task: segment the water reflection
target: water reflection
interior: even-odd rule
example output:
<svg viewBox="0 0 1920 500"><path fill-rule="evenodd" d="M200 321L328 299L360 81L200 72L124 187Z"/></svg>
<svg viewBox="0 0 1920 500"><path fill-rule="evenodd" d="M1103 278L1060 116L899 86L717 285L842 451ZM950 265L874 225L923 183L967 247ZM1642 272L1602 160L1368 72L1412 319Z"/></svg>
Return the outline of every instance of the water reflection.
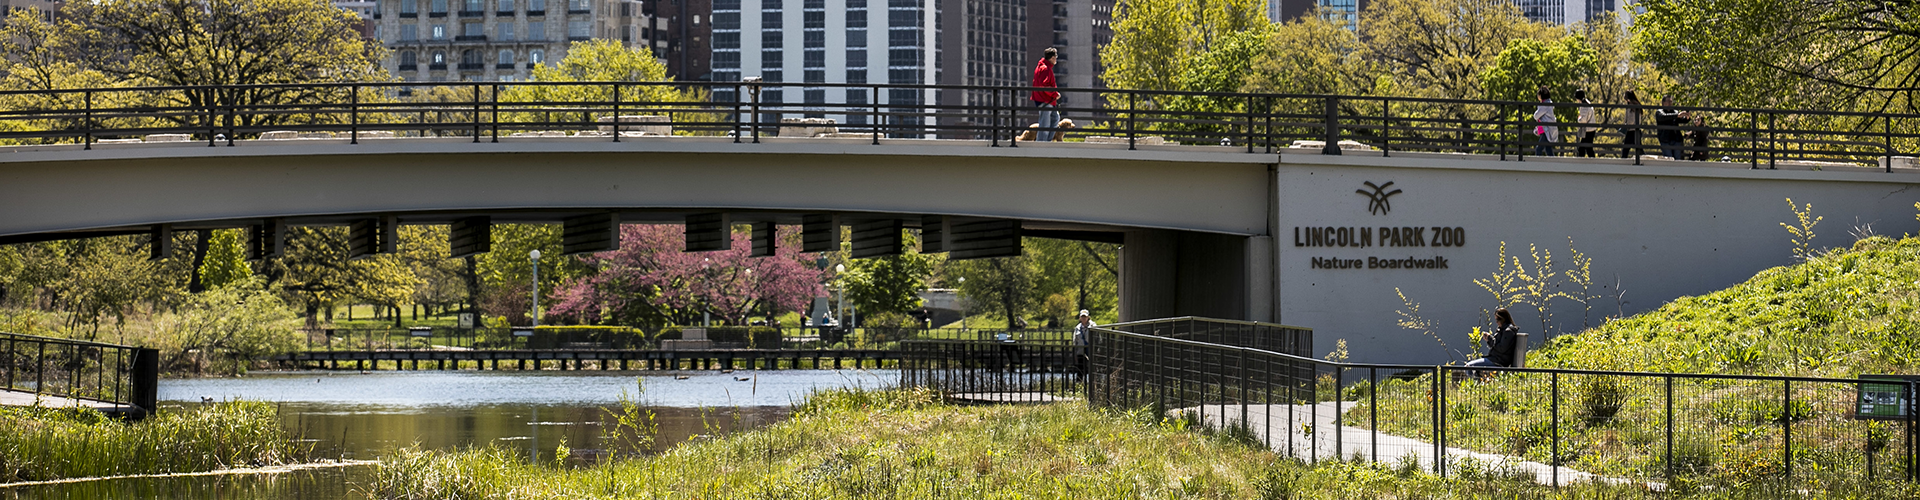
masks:
<svg viewBox="0 0 1920 500"><path fill-rule="evenodd" d="M557 445L566 444L573 463L581 464L605 457L608 452L660 451L700 435L718 434L765 425L787 417L792 406L813 390L842 387L878 388L891 385L899 375L891 370L796 370L792 371L692 372L518 372L444 371L394 372L300 372L257 375L240 378L163 380L160 389L163 406L186 407L202 404L203 398L260 400L278 403L284 427L313 442L315 455L322 458L375 459L398 448L454 449L492 445L511 449L530 459L553 460ZM256 475L123 479L0 489L0 498L189 498L288 499L364 497L359 488L368 483L373 468L364 466ZM605 440L608 408L617 409L623 395L655 412L660 431L649 450L633 450L631 444Z"/></svg>

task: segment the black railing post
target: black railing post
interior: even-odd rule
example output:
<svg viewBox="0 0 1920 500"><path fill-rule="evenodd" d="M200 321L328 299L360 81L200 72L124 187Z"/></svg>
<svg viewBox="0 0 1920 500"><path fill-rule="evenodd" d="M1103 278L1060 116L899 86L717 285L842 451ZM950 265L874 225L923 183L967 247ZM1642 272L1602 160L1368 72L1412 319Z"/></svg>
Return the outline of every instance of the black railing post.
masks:
<svg viewBox="0 0 1920 500"><path fill-rule="evenodd" d="M212 88L205 88L202 103L208 129L208 147L217 147L216 141L218 136L218 111L215 107L215 96L216 94Z"/></svg>
<svg viewBox="0 0 1920 500"><path fill-rule="evenodd" d="M237 110L237 105L232 98L228 98L226 105L228 111L227 122L227 134L226 138L228 147L233 147L236 138Z"/></svg>
<svg viewBox="0 0 1920 500"><path fill-rule="evenodd" d="M1560 374L1557 370L1551 373L1551 389L1550 393L1551 403L1550 425L1551 429L1551 456L1552 480L1553 485L1556 489L1561 486L1559 474L1561 466L1559 421L1560 409Z"/></svg>
<svg viewBox="0 0 1920 500"><path fill-rule="evenodd" d="M491 85L491 137L490 142L494 143L498 143L499 135L499 106L500 108L499 97L500 87L498 83Z"/></svg>
<svg viewBox="0 0 1920 500"><path fill-rule="evenodd" d="M617 83L610 84L612 92L612 115L613 120L612 137L612 142L620 142L620 137L622 130L622 120L620 114L621 91Z"/></svg>
<svg viewBox="0 0 1920 500"><path fill-rule="evenodd" d="M1792 398L1791 379L1782 381L1783 385L1783 406L1782 410L1783 438L1783 455L1784 477L1789 484L1792 480L1793 462L1792 426L1794 414L1791 404Z"/></svg>
<svg viewBox="0 0 1920 500"><path fill-rule="evenodd" d="M1391 131L1391 120L1390 99L1383 97L1381 101L1382 106L1381 139L1381 148L1383 157L1391 157L1390 151Z"/></svg>
<svg viewBox="0 0 1920 500"><path fill-rule="evenodd" d="M1000 111L1002 107L1000 100L1000 93L996 91L989 93L989 127L988 132L990 135L991 147L999 147L1001 130Z"/></svg>
<svg viewBox="0 0 1920 500"><path fill-rule="evenodd" d="M476 84L472 86L473 103L472 110L470 117L472 127L473 143L480 143L481 130L480 115L482 111L482 98L480 85Z"/></svg>
<svg viewBox="0 0 1920 500"><path fill-rule="evenodd" d="M1338 102L1336 96L1325 96L1325 105L1324 142L1322 155L1342 155L1339 143L1341 132L1338 122Z"/></svg>
<svg viewBox="0 0 1920 500"><path fill-rule="evenodd" d="M1251 94L1246 97L1244 116L1246 133L1245 139L1246 143L1246 153L1254 153L1255 128L1254 123L1254 105L1255 97Z"/></svg>
<svg viewBox="0 0 1920 500"><path fill-rule="evenodd" d="M1895 151L1892 142L1891 123L1893 119L1891 115L1887 115L1883 117L1883 130L1885 169L1886 173L1891 173L1894 160Z"/></svg>
<svg viewBox="0 0 1920 500"><path fill-rule="evenodd" d="M1136 145L1137 130L1136 123L1136 109L1137 93L1132 91L1127 91L1128 101L1127 130L1129 150L1136 150Z"/></svg>
<svg viewBox="0 0 1920 500"><path fill-rule="evenodd" d="M1377 375L1377 367L1369 367L1369 428L1371 435L1369 441L1370 448L1369 463L1378 463L1378 418L1377 388L1378 384Z"/></svg>
<svg viewBox="0 0 1920 500"><path fill-rule="evenodd" d="M85 109L85 114L83 126L85 131L83 140L84 144L83 150L91 150L91 145L93 138L93 109L92 102L93 90L88 90L83 93L83 97Z"/></svg>
<svg viewBox="0 0 1920 500"><path fill-rule="evenodd" d="M1443 478L1448 476L1449 470L1447 443L1449 431L1447 411L1448 407L1447 396L1451 386L1444 380L1440 383L1440 391L1437 398L1439 413L1438 418L1440 433L1437 437L1439 453L1436 457L1437 466Z"/></svg>
<svg viewBox="0 0 1920 500"><path fill-rule="evenodd" d="M880 111L879 100L880 90L878 85L871 87L871 96L870 100L872 104L874 128L872 130L871 145L879 145L881 116Z"/></svg>
<svg viewBox="0 0 1920 500"><path fill-rule="evenodd" d="M359 121L358 92L359 86L356 84L349 84L350 128L350 144L357 145Z"/></svg>
<svg viewBox="0 0 1920 500"><path fill-rule="evenodd" d="M1665 447L1666 477L1669 485L1674 480L1675 468L1673 460L1674 456L1674 432L1675 428L1674 415L1673 377L1667 374L1664 378L1665 386Z"/></svg>
<svg viewBox="0 0 1920 500"><path fill-rule="evenodd" d="M147 415L157 410L157 390L159 375L159 353L157 349L149 348L135 348L131 379L131 399L129 403L141 410Z"/></svg>
<svg viewBox="0 0 1920 500"><path fill-rule="evenodd" d="M1759 149L1758 140L1758 120L1757 113L1749 112L1750 119L1749 146L1750 169L1758 170L1758 153Z"/></svg>
<svg viewBox="0 0 1920 500"><path fill-rule="evenodd" d="M39 343L38 353L35 358L35 367L36 375L35 394L40 394L44 391L45 385L45 353L47 344L44 342Z"/></svg>
<svg viewBox="0 0 1920 500"><path fill-rule="evenodd" d="M1768 128L1769 136L1769 170L1777 169L1777 160L1779 148L1777 134L1777 113L1768 112L1769 122Z"/></svg>
<svg viewBox="0 0 1920 500"><path fill-rule="evenodd" d="M733 142L737 144L740 143L741 127L740 121L743 116L740 96L744 91L741 84L735 83L733 86L733 97L732 101L733 107Z"/></svg>
<svg viewBox="0 0 1920 500"><path fill-rule="evenodd" d="M1021 120L1019 117L1020 112L1018 91L1014 89L1008 89L1009 95L1009 124L1011 127L1009 141L1009 147L1018 147L1019 137L1026 129L1018 125Z"/></svg>

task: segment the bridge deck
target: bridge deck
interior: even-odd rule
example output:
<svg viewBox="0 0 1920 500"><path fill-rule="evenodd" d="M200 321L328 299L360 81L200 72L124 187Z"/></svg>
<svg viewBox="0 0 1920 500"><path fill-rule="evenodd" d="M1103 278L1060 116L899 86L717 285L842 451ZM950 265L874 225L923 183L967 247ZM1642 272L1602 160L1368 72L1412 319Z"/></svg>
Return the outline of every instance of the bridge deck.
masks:
<svg viewBox="0 0 1920 500"><path fill-rule="evenodd" d="M0 406L13 406L22 407L37 406L49 408L64 408L85 407L108 413L128 410L126 405L109 402L88 399L70 398L12 390L0 389Z"/></svg>

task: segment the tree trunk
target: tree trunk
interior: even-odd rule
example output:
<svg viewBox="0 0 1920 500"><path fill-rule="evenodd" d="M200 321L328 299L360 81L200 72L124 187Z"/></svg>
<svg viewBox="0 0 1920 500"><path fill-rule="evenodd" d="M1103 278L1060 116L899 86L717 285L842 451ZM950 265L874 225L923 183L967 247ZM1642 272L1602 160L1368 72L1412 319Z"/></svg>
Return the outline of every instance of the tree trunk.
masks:
<svg viewBox="0 0 1920 500"><path fill-rule="evenodd" d="M198 293L206 291L200 270L204 262L205 257L209 250L210 230L203 229L194 231L196 241L193 253L192 266L190 272L190 280L187 288L190 293Z"/></svg>

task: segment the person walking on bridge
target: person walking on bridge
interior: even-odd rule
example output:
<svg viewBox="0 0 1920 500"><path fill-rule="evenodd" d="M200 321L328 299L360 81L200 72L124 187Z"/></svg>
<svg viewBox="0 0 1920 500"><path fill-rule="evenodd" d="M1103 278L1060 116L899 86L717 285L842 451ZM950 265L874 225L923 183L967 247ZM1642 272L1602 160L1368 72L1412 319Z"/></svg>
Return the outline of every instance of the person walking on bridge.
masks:
<svg viewBox="0 0 1920 500"><path fill-rule="evenodd" d="M1060 96L1059 92L1034 90L1031 97L1040 110L1038 122L1039 130L1037 137L1040 142L1052 141L1061 118L1058 108ZM1058 53L1057 48L1049 47L1043 53L1042 59L1037 63L1033 78L1032 87L1039 88L1057 88L1053 67L1057 63Z"/></svg>

